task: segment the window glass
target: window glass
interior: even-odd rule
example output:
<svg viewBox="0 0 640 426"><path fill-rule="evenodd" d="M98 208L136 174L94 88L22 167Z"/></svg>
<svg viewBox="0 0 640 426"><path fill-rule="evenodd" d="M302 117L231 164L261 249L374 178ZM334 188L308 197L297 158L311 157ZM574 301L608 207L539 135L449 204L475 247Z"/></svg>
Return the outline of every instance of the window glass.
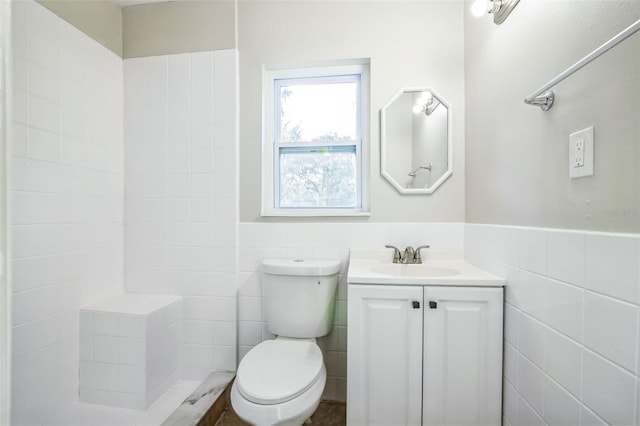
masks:
<svg viewBox="0 0 640 426"><path fill-rule="evenodd" d="M319 78L315 82L305 78L303 83L292 80L280 81L279 88L280 114L279 135L282 142L355 140L358 136L357 127L358 82L354 81L356 76L350 76L349 81L340 82L345 78Z"/></svg>
<svg viewBox="0 0 640 426"><path fill-rule="evenodd" d="M357 203L356 146L303 148L280 148L280 174L279 178L280 184L279 198L280 208L354 208Z"/></svg>

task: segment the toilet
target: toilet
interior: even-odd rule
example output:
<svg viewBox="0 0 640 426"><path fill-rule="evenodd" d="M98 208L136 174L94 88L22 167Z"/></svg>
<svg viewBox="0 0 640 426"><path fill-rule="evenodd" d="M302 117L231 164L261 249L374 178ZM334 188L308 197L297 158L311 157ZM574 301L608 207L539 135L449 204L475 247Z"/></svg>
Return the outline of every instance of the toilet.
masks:
<svg viewBox="0 0 640 426"><path fill-rule="evenodd" d="M269 331L278 337L262 342L249 351L240 362L231 392L231 403L238 416L247 422L259 426L287 425L298 426L304 423L318 407L326 382L326 371L321 350L316 343L316 338L326 335L331 331L334 316L335 296L341 264L339 260L314 260L266 259L262 261L263 282L263 295L265 299L265 313Z"/></svg>

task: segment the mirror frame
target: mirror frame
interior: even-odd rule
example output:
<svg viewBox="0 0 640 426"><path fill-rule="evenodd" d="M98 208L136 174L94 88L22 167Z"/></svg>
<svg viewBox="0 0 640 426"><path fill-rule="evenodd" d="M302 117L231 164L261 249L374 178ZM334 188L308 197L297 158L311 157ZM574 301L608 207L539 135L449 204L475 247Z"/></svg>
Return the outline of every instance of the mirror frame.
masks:
<svg viewBox="0 0 640 426"><path fill-rule="evenodd" d="M424 86L418 87L404 87L397 91L388 102L384 104L380 111L380 136L381 154L380 159L381 175L398 190L401 194L431 194L443 184L453 173L453 146L452 123L452 109L450 104L435 90L432 87ZM422 92L423 91L430 91L447 109L447 169L437 181L427 188L406 188L399 184L386 170L387 141L385 136L386 130L386 110L401 96L406 93Z"/></svg>

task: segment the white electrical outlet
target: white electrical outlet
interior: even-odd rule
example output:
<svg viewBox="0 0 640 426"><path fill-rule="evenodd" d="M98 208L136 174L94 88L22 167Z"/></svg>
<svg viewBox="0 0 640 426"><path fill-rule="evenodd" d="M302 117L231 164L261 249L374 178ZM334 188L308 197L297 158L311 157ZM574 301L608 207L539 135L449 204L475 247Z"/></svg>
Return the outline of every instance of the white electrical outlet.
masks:
<svg viewBox="0 0 640 426"><path fill-rule="evenodd" d="M575 142L574 148L575 154L574 153L575 157L574 167L583 167L584 165L584 139L580 138L578 138Z"/></svg>
<svg viewBox="0 0 640 426"><path fill-rule="evenodd" d="M594 151L594 128L593 126L586 129L570 134L569 139L569 178L575 178L593 175Z"/></svg>

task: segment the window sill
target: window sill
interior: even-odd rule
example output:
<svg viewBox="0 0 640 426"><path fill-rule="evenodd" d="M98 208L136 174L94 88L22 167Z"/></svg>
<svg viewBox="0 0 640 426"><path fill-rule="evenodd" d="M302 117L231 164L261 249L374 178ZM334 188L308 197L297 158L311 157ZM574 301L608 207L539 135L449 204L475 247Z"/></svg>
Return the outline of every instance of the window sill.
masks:
<svg viewBox="0 0 640 426"><path fill-rule="evenodd" d="M371 215L370 211L358 210L332 210L334 209L320 210L297 209L293 210L278 210L264 211L261 213L261 217L368 217Z"/></svg>

